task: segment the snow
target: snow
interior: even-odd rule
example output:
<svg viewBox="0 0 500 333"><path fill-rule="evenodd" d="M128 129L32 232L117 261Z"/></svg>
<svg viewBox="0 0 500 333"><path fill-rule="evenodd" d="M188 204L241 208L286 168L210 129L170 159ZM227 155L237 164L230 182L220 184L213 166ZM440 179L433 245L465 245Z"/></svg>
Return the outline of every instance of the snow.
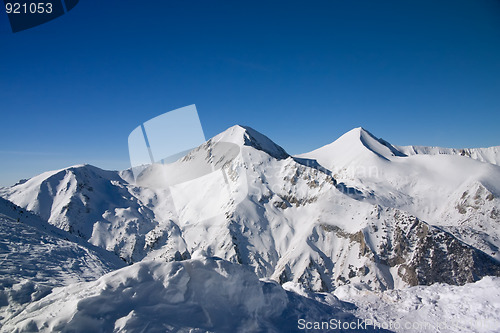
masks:
<svg viewBox="0 0 500 333"><path fill-rule="evenodd" d="M488 287L497 288L498 279L483 277L489 274L500 274L500 169L496 147L466 150L410 148L393 145L360 128L353 129L334 142L312 152L292 157L267 137L248 127L235 126L214 137L175 162L146 167L136 180L131 169L120 172L107 171L88 165L80 165L45 173L9 188L0 189L0 196L12 202L0 201L2 250L6 255L0 298L2 322L9 331L41 331L82 329L93 331L296 331L298 317L319 321L335 316L349 320L357 317L393 320L422 320L440 318L449 323L453 309L468 310L471 318L497 321L496 304L484 292ZM446 296L461 293L471 296L471 306L493 309L475 312ZM432 283L443 281L458 284L480 280L460 287ZM422 311L414 319L410 316L413 305ZM353 302L356 306L338 300L333 293L348 302ZM433 294L444 296L433 300ZM410 288L414 284L430 284Z"/></svg>
<svg viewBox="0 0 500 333"><path fill-rule="evenodd" d="M38 300L51 292L52 288L78 282L95 280L104 274L124 266L122 262L116 257L102 250L80 240L75 237L53 227L31 214L5 200L0 198L0 324L22 310L28 303Z"/></svg>
<svg viewBox="0 0 500 333"><path fill-rule="evenodd" d="M493 164L500 165L500 146L496 146L487 148L466 148L462 149L448 148L437 147L415 146L395 146L397 149L407 155L414 155L418 154L435 155L443 154L452 155L458 155L468 157L479 161Z"/></svg>
<svg viewBox="0 0 500 333"><path fill-rule="evenodd" d="M88 165L80 165L42 174L23 183L0 191L0 195L22 207L33 212L49 223L58 228L80 237L84 240L115 253L120 257L129 262L144 258L148 251L145 239L162 230L172 223L168 220L158 221L149 204L144 204L140 199L153 200L150 196L162 198L167 206L172 201L168 200L169 192L159 191L153 194L149 191L129 185L120 177L118 172L104 170ZM145 191L145 195L140 194Z"/></svg>
<svg viewBox="0 0 500 333"><path fill-rule="evenodd" d="M178 331L187 332L191 330L198 332L269 332L298 331L297 324L299 318L311 320L329 320L329 318L339 318L355 320L354 316L343 312L339 302L332 296L328 297L329 304L288 292L276 283L269 281L260 281L248 268L215 258L204 258L170 263L159 261L144 261L108 274L93 282L85 282L54 290L52 294L31 304L4 327L8 330L15 332L72 332L153 332Z"/></svg>
<svg viewBox="0 0 500 333"><path fill-rule="evenodd" d="M248 146L258 149L278 159L282 159L289 156L284 149L275 143L266 136L247 126L235 125L211 139L215 142L224 142L236 144L241 147Z"/></svg>
<svg viewBox="0 0 500 333"><path fill-rule="evenodd" d="M4 326L5 330L16 332L90 331L95 332L163 332L167 331L226 332L299 332L298 325L299 319L309 322L322 322L334 319L349 322L356 322L358 318L373 324L372 329L361 330L383 332L382 328L391 327L393 332L494 332L500 325L498 314L500 309L500 278L487 277L478 282L461 286L438 284L426 287L421 286L378 293L361 290L351 285L338 288L334 294L311 293L299 285L289 282L280 287L277 283L267 280L260 280L246 267L215 258L201 257L180 262L144 261L105 275L96 281L79 283L54 290L52 294L33 302Z"/></svg>
<svg viewBox="0 0 500 333"><path fill-rule="evenodd" d="M130 263L146 259L187 260L196 251L251 266L259 277L304 284L313 291L328 291L348 281L365 285L369 289L384 289L407 285L394 269L373 259L387 252L392 253L390 240L400 226L393 216L408 212L431 224L437 224L460 239L498 258L499 238L496 222L483 218L500 208L498 198L488 199L491 193L497 193L498 167L459 156L438 156L422 155L406 157L388 143L359 128L349 132L312 156L325 165L323 158L339 158L344 164L336 163L328 170L307 157L292 158L266 137L249 128L235 126L211 139L170 165L155 165L145 171L137 184L129 184L130 172L108 172L89 166L76 166L35 177L25 183L0 191L1 195L38 214L56 226L117 255ZM164 168L173 175L185 174L189 181L161 184L156 172ZM346 177L353 169L374 168L378 173ZM475 198L481 184L481 199L486 203L475 210ZM458 205L469 205L464 215L456 209ZM462 203L463 192L468 190L472 198ZM466 226L462 221L474 222Z"/></svg>
<svg viewBox="0 0 500 333"><path fill-rule="evenodd" d="M333 173L338 182L345 186L343 191L355 198L374 204L406 211L431 224L446 228L458 238L491 254L500 260L500 231L497 226L500 219L495 217L500 206L499 196L500 192L500 167L497 162L500 158L498 147L476 149L456 150L444 148L412 149L393 145L375 137L363 128L355 128L332 143L311 152L300 155L298 157L313 159ZM469 195L473 196L477 193L481 198L469 200L469 208L465 207L462 197ZM467 235L485 233L491 236L487 242ZM470 205L473 200L482 201L481 205ZM356 189L350 193L346 189Z"/></svg>
<svg viewBox="0 0 500 333"><path fill-rule="evenodd" d="M355 303L357 307L352 313L357 316L373 323L377 322L380 327L392 325L395 332L415 332L444 333L467 332L473 333L486 332L497 332L500 325L500 277L486 277L479 281L461 286L452 286L444 284L435 284L431 286L418 286L400 290L394 290L386 291L380 294L367 291L362 291L350 286L344 286L337 289L334 294L342 300Z"/></svg>

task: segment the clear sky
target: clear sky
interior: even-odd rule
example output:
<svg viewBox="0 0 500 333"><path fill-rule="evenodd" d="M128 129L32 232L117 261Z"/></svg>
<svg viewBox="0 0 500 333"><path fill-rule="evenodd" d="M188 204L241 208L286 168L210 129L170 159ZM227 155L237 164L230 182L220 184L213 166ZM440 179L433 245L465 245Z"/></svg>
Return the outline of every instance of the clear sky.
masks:
<svg viewBox="0 0 500 333"><path fill-rule="evenodd" d="M0 12L0 143L0 185L7 185L44 171L86 162L108 169L129 168L127 135L141 123L165 111L196 103L206 136L210 137L235 124L248 125L267 135L292 154L306 152L331 142L350 129L361 126L392 143L457 147L500 146L500 0L401 0L255 1L117 0L95 1L82 0L71 12L47 24L15 34L10 32L5 12Z"/></svg>

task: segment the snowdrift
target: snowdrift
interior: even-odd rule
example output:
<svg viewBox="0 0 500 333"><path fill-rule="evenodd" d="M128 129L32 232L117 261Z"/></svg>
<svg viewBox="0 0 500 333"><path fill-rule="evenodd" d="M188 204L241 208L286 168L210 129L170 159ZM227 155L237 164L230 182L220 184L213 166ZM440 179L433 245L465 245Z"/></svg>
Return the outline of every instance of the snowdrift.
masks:
<svg viewBox="0 0 500 333"><path fill-rule="evenodd" d="M201 258L179 262L144 261L108 274L93 282L81 283L57 289L50 295L32 304L5 326L6 330L12 332L189 332L274 332L293 332L298 330L298 320L328 320L332 319L356 321L355 316L343 312L341 302L331 295L320 302L286 291L275 282L260 281L253 272L246 267L215 258Z"/></svg>

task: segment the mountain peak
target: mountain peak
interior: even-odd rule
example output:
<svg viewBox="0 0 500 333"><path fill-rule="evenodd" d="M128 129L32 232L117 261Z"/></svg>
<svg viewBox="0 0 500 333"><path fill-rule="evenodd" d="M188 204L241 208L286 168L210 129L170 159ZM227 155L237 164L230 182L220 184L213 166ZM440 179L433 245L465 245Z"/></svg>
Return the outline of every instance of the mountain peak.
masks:
<svg viewBox="0 0 500 333"><path fill-rule="evenodd" d="M263 151L272 156L278 159L283 159L288 157L289 155L284 149L272 141L271 139L250 127L241 125L234 125L223 132L210 139L216 142L226 142L233 143L241 147L245 146L254 148Z"/></svg>
<svg viewBox="0 0 500 333"><path fill-rule="evenodd" d="M353 133L360 134L365 133L370 134L370 132L364 128L362 127L356 127L349 131L344 134Z"/></svg>
<svg viewBox="0 0 500 333"><path fill-rule="evenodd" d="M361 145L376 155L386 160L387 160L394 156L402 157L407 156L401 152L388 142L382 139L375 136L369 131L362 127L358 127L351 130L343 135L332 144L342 145L354 147L359 147L361 143Z"/></svg>
<svg viewBox="0 0 500 333"><path fill-rule="evenodd" d="M332 170L339 170L352 164L365 163L373 164L379 161L388 161L395 157L405 157L406 155L401 152L388 142L375 136L363 127L357 127L347 132L333 142L311 152L299 155L299 157L309 158L317 160L322 166Z"/></svg>

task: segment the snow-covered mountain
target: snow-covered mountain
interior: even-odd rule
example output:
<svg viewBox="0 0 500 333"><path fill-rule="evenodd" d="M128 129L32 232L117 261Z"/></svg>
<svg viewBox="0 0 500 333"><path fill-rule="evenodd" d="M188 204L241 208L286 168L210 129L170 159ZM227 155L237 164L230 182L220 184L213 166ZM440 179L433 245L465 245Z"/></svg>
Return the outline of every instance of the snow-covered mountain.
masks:
<svg viewBox="0 0 500 333"><path fill-rule="evenodd" d="M3 191L2 196L39 215L53 225L119 255L128 262L136 262L146 258L186 259L197 252L252 266L259 277L271 277L280 282L299 282L311 290L328 291L339 285L357 282L375 290L438 282L461 284L499 272L498 263L489 256L498 256L498 233L496 212L499 206L495 178L500 176L500 167L457 156L406 156L389 143L379 140L363 129L355 129L331 144L311 153L294 158L266 137L250 128L235 126L213 138L178 161L166 167L156 165L142 173L142 186L128 183L116 172L104 171L87 165L46 173ZM201 175L193 181L184 182L180 192L175 182L161 183L163 173ZM359 174L363 168L376 173ZM225 182L216 171L222 169ZM485 202L475 208L474 201ZM435 228L432 223L449 229ZM474 199L469 204L467 193ZM456 215L449 209L456 208Z"/></svg>
<svg viewBox="0 0 500 333"><path fill-rule="evenodd" d="M32 212L59 229L64 230L96 245L116 254L127 262L137 261L143 258L148 249L155 240L151 240L152 235L159 237L165 236L158 229L175 232L175 228L161 227L170 223L168 219L157 221L149 203L141 203L138 198L129 192L142 190L130 187L123 181L118 172L102 170L89 165L81 165L55 171L46 172L23 183L12 187L3 192L7 199Z"/></svg>
<svg viewBox="0 0 500 333"><path fill-rule="evenodd" d="M355 189L350 192L364 201L387 207L391 207L405 211L433 225L439 226L465 242L476 247L500 260L500 167L496 163L500 155L497 148L459 150L418 147L399 147L377 138L363 128L356 128L344 135L333 143L300 156L317 160L321 165L333 172L335 178L347 187L346 193L350 194L348 189ZM461 151L470 152L463 155ZM490 159L493 163L484 162Z"/></svg>
<svg viewBox="0 0 500 333"><path fill-rule="evenodd" d="M132 171L105 171L89 165L81 165L45 173L8 188L0 189L0 196L38 216L42 223L61 230L83 244L108 251L134 267L109 276L100 282L88 282L75 289L69 287L64 293L98 298L102 296L94 289L107 281L125 281L127 276L146 271L163 281L174 277L153 272L166 272L162 263L175 261L186 262L168 266L170 270L201 264L189 259L215 257L250 268L258 278L268 279L309 292L331 292L345 285L372 292L438 283L461 285L477 281L486 276L500 276L500 172L498 148L460 150L396 146L378 138L362 128L354 129L332 143L309 153L293 157L267 137L248 127L234 126L211 139L176 162L166 165L153 165L143 169L135 181ZM16 327L39 327L44 324L54 327L78 315L79 307L53 319L38 316L46 311L58 312L64 301L54 293L49 303L39 303L15 318ZM146 318L130 310L114 322L115 327L133 324L135 316ZM116 290L122 291L116 282L110 282ZM149 282L138 277L137 284ZM274 323L265 328L271 330Z"/></svg>

